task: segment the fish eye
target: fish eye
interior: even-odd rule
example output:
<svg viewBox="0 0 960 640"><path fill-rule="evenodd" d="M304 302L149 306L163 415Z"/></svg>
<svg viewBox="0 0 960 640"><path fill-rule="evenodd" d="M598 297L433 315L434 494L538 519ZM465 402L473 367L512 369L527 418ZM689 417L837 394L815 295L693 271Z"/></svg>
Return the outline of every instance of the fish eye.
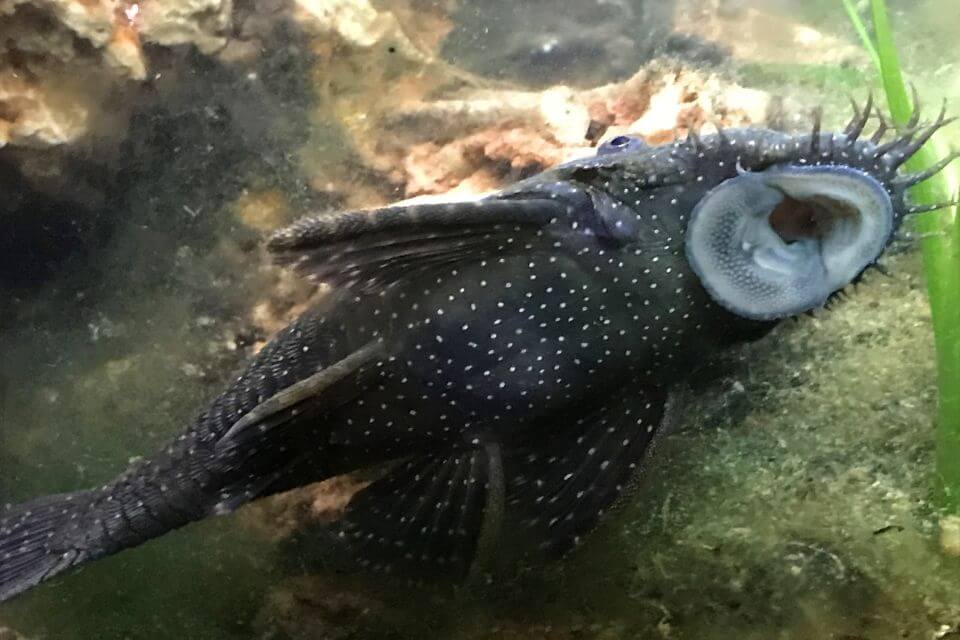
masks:
<svg viewBox="0 0 960 640"><path fill-rule="evenodd" d="M877 259L891 237L895 218L892 202L884 187L868 173L847 167L831 166L812 167L776 166L761 172L745 172L720 184L697 204L691 215L685 239L686 258L710 296L719 304L739 316L768 321L821 307L832 294L848 285L870 264Z"/></svg>
<svg viewBox="0 0 960 640"><path fill-rule="evenodd" d="M649 148L642 138L628 135L618 135L602 143L597 150L597 155L602 155L627 151L634 151Z"/></svg>

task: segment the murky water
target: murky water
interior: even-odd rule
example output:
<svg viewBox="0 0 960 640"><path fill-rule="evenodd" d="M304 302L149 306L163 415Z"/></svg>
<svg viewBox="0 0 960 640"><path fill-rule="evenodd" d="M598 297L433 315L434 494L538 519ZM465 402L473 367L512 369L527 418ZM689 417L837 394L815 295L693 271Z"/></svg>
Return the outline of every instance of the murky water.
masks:
<svg viewBox="0 0 960 640"><path fill-rule="evenodd" d="M0 243L0 503L93 486L111 479L136 456L148 455L182 430L255 351L313 292L269 265L260 245L268 232L310 210L372 206L412 196L479 192L583 152L592 144L556 89L546 92L561 108L540 111L545 88L564 83L576 94L611 82L624 87L610 113L629 113L657 143L670 138L682 117L804 127L811 107L823 103L826 123L837 127L848 117L846 92L862 95L872 73L839 3L779 1L486 2L445 0L239 2L230 10L211 0L208 13L175 18L125 2L115 33L138 31L146 71L115 71L122 55L36 2L0 19L0 33L37 33L0 47L0 89L14 68L39 84L22 90L22 109L49 109L61 140L13 132L0 153L0 219L8 229ZM294 536L315 494L272 502L197 524L62 576L0 606L0 623L30 638L85 639L420 638L925 638L960 633L960 560L939 553L931 494L935 392L929 322L917 255L909 250L893 259L891 280L873 275L836 309L780 327L771 337L732 357L684 397L674 431L660 446L639 487L580 550L560 563L543 565L506 542L503 563L490 585L410 587L342 567L324 555L324 536L309 528ZM960 20L947 0L891 3L907 68L928 103L960 94L956 43ZM68 79L90 78L77 94L44 94L47 81ZM90 96L86 119L61 106L81 94ZM61 53L69 34L82 63ZM12 117L0 90L0 120Z"/></svg>

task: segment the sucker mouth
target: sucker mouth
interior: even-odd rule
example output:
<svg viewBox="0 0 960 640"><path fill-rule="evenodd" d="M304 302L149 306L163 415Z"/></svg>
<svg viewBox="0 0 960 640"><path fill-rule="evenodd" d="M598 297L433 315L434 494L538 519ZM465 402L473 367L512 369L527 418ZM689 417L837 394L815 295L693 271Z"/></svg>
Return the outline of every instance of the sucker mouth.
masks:
<svg viewBox="0 0 960 640"><path fill-rule="evenodd" d="M694 210L687 230L686 251L688 260L712 299L732 312L753 319L769 320L796 314L821 306L832 293L846 286L879 256L892 234L894 214L890 196L874 177L849 167L823 165L811 167L783 166L760 172L745 172L724 182L704 197Z"/></svg>
<svg viewBox="0 0 960 640"><path fill-rule="evenodd" d="M832 233L838 224L858 224L860 217L859 211L848 203L821 196L800 200L785 195L782 201L774 207L768 218L769 225L785 243L789 244L804 239L812 239L821 240Z"/></svg>

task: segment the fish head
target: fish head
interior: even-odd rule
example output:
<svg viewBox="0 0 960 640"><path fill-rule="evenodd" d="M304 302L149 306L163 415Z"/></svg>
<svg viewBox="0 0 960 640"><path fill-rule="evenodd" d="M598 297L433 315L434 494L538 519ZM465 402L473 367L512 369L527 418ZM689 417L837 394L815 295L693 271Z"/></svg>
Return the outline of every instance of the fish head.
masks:
<svg viewBox="0 0 960 640"><path fill-rule="evenodd" d="M716 303L736 315L757 320L777 320L823 306L830 297L853 282L881 256L908 209L904 189L896 186L898 159L877 152L877 146L870 141L851 140L841 134L818 134L795 136L769 131L741 131L704 139L707 149L699 160L708 162L724 156L736 172L711 187L691 210L684 234L684 255L704 288Z"/></svg>
<svg viewBox="0 0 960 640"><path fill-rule="evenodd" d="M651 148L637 138L622 136L602 144L596 156L562 166L564 180L551 181L549 189L575 205L572 225L582 233L593 233L618 244L625 255L637 255L636 269L656 258L668 264L679 278L687 273L720 309L750 321L774 321L821 307L835 294L857 280L882 255L905 217L912 211L907 189L942 168L952 156L922 174L903 174L901 167L947 120L943 114L929 127L914 127L884 143L881 135L860 137L869 114L869 105L841 132L820 132L819 120L811 133L793 134L758 128L734 129Z"/></svg>
<svg viewBox="0 0 960 640"><path fill-rule="evenodd" d="M757 320L774 320L819 308L832 296L857 280L882 256L905 217L912 211L907 192L910 187L936 172L952 158L926 172L904 175L900 168L940 128L948 122L943 113L931 126L899 135L884 144L878 134L867 140L859 137L868 113L859 113L843 133L820 132L819 121L810 134L792 135L766 130L738 130L705 138L694 163L732 163L736 172L710 187L690 213L685 232L684 249L689 264L712 299L722 307L739 316Z"/></svg>

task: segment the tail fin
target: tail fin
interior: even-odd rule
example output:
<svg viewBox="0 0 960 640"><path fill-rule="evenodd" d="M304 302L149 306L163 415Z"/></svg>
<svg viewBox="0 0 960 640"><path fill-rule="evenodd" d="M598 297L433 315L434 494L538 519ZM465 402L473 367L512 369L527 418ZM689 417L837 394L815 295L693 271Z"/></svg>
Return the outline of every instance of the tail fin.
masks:
<svg viewBox="0 0 960 640"><path fill-rule="evenodd" d="M95 492L83 491L72 493L54 495L17 505L0 506L0 603L90 558L90 551L85 548L85 537L81 529L82 515L94 499Z"/></svg>

